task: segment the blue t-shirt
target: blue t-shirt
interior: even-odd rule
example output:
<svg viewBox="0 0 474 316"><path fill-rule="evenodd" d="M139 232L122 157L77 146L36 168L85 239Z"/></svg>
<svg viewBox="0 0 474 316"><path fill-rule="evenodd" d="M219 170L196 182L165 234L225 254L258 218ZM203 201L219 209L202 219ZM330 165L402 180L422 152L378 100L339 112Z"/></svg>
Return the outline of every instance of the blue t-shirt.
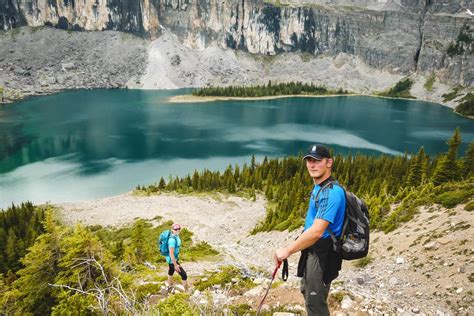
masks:
<svg viewBox="0 0 474 316"><path fill-rule="evenodd" d="M169 251L171 251L170 248L174 248L174 255L176 259L176 261L178 261L181 244L182 243L180 237L177 235L175 235L171 234L168 241L168 245ZM170 256L168 254L166 257L166 260L168 264L172 264L172 261Z"/></svg>
<svg viewBox="0 0 474 316"><path fill-rule="evenodd" d="M333 183L322 190L319 194L317 204L315 199L321 187L322 186L316 185L314 187L310 199L304 227L305 231L313 225L315 219L321 219L325 220L329 223L328 227L332 230L336 237L340 236L344 220L346 203L344 191L340 185ZM323 239L330 238L330 236L327 229L326 229L322 236Z"/></svg>

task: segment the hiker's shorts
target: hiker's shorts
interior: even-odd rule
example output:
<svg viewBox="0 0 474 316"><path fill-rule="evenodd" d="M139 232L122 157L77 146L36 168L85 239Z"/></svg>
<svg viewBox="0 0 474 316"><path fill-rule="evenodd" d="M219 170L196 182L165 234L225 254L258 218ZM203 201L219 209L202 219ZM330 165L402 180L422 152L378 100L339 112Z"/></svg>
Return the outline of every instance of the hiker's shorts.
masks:
<svg viewBox="0 0 474 316"><path fill-rule="evenodd" d="M187 280L187 275L183 267L178 263L180 270L179 275L180 275L182 280L185 281ZM174 266L173 264L169 264L169 268L168 275L171 276L174 274L175 270Z"/></svg>
<svg viewBox="0 0 474 316"><path fill-rule="evenodd" d="M304 275L301 280L301 292L304 296L306 308L308 316L330 316L327 300L330 287L330 284L324 284L323 279L323 271L320 264L318 256L312 251L308 253Z"/></svg>

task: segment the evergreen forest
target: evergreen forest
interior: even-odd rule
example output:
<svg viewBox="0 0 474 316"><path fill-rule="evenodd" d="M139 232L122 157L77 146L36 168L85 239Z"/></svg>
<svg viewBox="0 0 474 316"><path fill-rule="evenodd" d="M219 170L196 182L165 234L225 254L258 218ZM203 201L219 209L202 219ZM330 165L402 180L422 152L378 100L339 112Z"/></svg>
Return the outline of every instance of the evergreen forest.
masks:
<svg viewBox="0 0 474 316"><path fill-rule="evenodd" d="M73 227L60 223L52 206L34 206L29 202L3 209L0 219L0 249L2 257L0 264L0 314L33 314L37 315L60 314L122 314L171 313L191 314L195 312L186 301L186 294L174 295L153 306L148 305L149 294L159 291L159 282L165 279L165 275L151 271L149 267L164 260L157 251L157 239L161 231L168 229L171 223L158 217L152 220L137 219L133 225L117 228L77 225ZM421 205L439 204L449 208L461 203L468 203L466 207L474 209L474 142L471 142L464 153L458 153L462 135L457 128L447 143L447 152L433 157L427 155L422 146L416 154L399 156L335 155L333 174L340 183L366 201L369 208L372 230L391 231L414 216ZM266 217L256 225L252 233L275 230L295 230L301 227L312 185L301 156L270 159L266 158L259 162L253 156L249 164L229 166L223 171L202 170L181 178L161 179L154 185L137 187L134 192L139 195L150 195L162 192L177 192L183 194L198 192L221 192L225 194L235 194L254 199L263 194L268 201ZM191 246L184 255L186 261L196 261L220 255L207 243L193 241L193 232L185 229L181 235L184 243ZM217 283L224 284L235 271L230 268L228 272L198 283L198 287L203 289ZM137 284L137 279L150 281ZM241 286L246 287L246 281L241 281Z"/></svg>
<svg viewBox="0 0 474 316"><path fill-rule="evenodd" d="M311 83L294 82L273 84L270 80L267 85L243 86L212 87L206 87L193 90L192 95L197 96L208 96L231 97L261 97L268 96L291 95L324 95L347 94L349 93L347 91L342 89L334 90L329 89L324 86Z"/></svg>
<svg viewBox="0 0 474 316"><path fill-rule="evenodd" d="M398 227L400 223L410 220L416 212L416 206L435 203L450 207L468 200L474 193L474 143L470 143L464 155L460 156L457 151L461 143L461 132L457 128L448 142L448 152L434 157L429 157L422 146L417 153L412 155L392 156L385 155L373 156L358 154L345 156L334 155L333 174L339 183L365 201L369 208L370 214L371 228L388 232ZM137 186L136 191L146 194L174 191L181 193L218 191L244 195L255 199L258 192L263 193L269 202L265 220L255 227L253 233L274 230L297 229L301 227L308 205L308 201L313 185L307 173L305 164L300 156L277 159L264 158L263 162L257 164L253 156L249 165L237 166L233 167L229 165L224 172L206 170L196 171L191 175L166 181L162 177L158 183L148 186ZM394 210L390 209L393 204L398 205Z"/></svg>

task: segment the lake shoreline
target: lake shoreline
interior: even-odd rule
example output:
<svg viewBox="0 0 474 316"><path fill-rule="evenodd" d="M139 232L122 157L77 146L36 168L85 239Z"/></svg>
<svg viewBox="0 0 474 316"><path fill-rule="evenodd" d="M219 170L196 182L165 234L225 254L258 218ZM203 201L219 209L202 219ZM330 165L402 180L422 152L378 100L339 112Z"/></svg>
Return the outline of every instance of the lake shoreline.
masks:
<svg viewBox="0 0 474 316"><path fill-rule="evenodd" d="M190 94L174 96L168 99L168 103L202 103L220 101L238 101L267 100L298 97L303 98L341 97L345 96L350 97L357 97L362 96L380 98L419 101L427 102L444 106L452 109L454 113L467 118L474 119L474 117L465 116L459 113L454 111L455 106L437 101L415 98L409 98L391 97L360 93L352 93L348 94L339 94L317 95L280 95L272 96L250 97L235 97L213 96L194 96ZM123 87L98 87L94 88L86 87L81 87L61 89L46 91L36 91L33 93L19 95L15 98L8 98L4 97L0 105L10 105L18 102L27 100L31 98L52 95L64 92L86 90L142 90L147 91L151 90L156 91L180 90L178 89L150 89L130 88L125 86Z"/></svg>
<svg viewBox="0 0 474 316"><path fill-rule="evenodd" d="M441 103L434 101L412 98L406 98L394 97L382 96L370 94L360 94L355 93L351 94L339 94L317 95L281 95L273 96L251 97L235 97L213 96L205 96L181 95L175 96L168 98L168 103L202 103L220 101L248 101L269 100L285 98L293 98L297 97L306 98L343 97L369 97L400 100L420 101L432 103L444 106L449 108L453 110L453 112L464 117L473 119L473 117L465 116L459 113L454 111L454 107L453 107L448 104Z"/></svg>
<svg viewBox="0 0 474 316"><path fill-rule="evenodd" d="M287 98L313 98L336 97L341 97L345 96L350 97L357 97L362 96L380 98L405 100L420 101L441 105L449 108L456 114L469 119L474 119L474 116L467 116L455 111L456 104L443 103L438 100L429 100L422 98L406 98L382 96L378 95L361 93L352 93L348 94L338 94L316 95L283 95L254 97L235 97L213 96L194 96L190 94L174 96L168 99L168 103L203 103L219 101L249 101L267 100ZM31 98L51 95L64 92L84 90L147 90L161 91L176 90L180 89L150 89L132 88L125 86L115 86L113 87L86 87L62 88L46 91L35 91L32 93L18 94L13 98L9 98L5 96L5 89L4 92L3 99L0 103L1 106L7 106L19 102L27 100Z"/></svg>
<svg viewBox="0 0 474 316"><path fill-rule="evenodd" d="M280 99L282 98L305 97L315 98L322 97L327 97L350 96L357 96L357 94L331 94L329 95L280 95L272 96L250 97L235 97L213 96L204 96L182 95L174 96L169 98L168 101L170 103L200 103L220 101L229 101L233 100L240 101L266 100Z"/></svg>

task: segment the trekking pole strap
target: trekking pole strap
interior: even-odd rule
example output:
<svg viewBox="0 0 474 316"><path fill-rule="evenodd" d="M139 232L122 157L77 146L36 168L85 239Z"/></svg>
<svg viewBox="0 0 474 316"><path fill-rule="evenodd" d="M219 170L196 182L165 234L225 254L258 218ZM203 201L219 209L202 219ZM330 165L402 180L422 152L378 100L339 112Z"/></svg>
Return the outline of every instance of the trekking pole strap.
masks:
<svg viewBox="0 0 474 316"><path fill-rule="evenodd" d="M288 268L288 260L286 259L284 260L283 261L282 276L282 280L285 281L287 281L289 273Z"/></svg>

